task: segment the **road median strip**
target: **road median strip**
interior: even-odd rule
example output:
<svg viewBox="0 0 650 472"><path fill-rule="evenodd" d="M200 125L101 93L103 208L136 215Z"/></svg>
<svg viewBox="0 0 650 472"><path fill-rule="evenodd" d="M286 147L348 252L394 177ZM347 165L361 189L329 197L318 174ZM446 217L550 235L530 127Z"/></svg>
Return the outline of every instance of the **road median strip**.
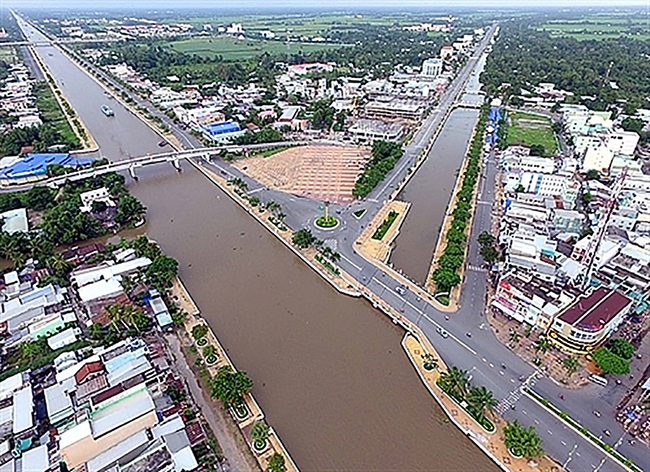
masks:
<svg viewBox="0 0 650 472"><path fill-rule="evenodd" d="M621 466L633 472L642 472L631 460L626 458L612 447L598 438L586 428L572 418L564 412L556 407L546 399L528 388L524 388L523 393L566 424L577 433L583 436L593 445L602 451L612 460Z"/></svg>

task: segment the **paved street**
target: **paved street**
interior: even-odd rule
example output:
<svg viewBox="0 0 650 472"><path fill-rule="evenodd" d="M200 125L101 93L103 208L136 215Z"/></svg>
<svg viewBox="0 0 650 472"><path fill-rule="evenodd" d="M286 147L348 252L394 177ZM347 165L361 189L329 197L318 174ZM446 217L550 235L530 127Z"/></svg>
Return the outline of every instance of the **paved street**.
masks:
<svg viewBox="0 0 650 472"><path fill-rule="evenodd" d="M432 135L474 71L489 38L489 33L486 38L414 137L396 167L362 205L367 211L360 220L351 215L360 205L331 206L343 223L333 232L321 232L313 227L312 221L323 212L319 209L320 202L269 190L243 175L224 162L203 163L226 175L239 176L248 183L249 192L255 192L262 201L274 200L280 203L287 216L285 223L294 230L309 225L318 237L334 244L342 256L340 266L373 293L421 328L447 363L468 370L475 385L485 385L500 399L507 399L506 418L518 418L524 425L534 425L544 440L544 447L551 456L572 471L619 471L623 469L529 398L515 393L523 381L533 375L534 368L520 359L495 338L484 317L486 290L486 274L482 269L482 261L478 253L477 235L490 227L496 168L494 156L490 156L483 170L467 262L471 268L466 273L458 312L448 315L437 310L424 299L409 291L402 296L394 291L400 283L391 274L375 267L356 253L354 243L361 230L369 222L405 175L417 157L427 146ZM622 431L615 423L606 399L601 398L599 387L593 386L578 391L564 392L565 400L558 400L559 387L545 379L539 379L533 389L570 414L596 434L605 429L611 430L611 436L602 438L613 446L622 436ZM643 445L630 446L623 438L619 450L643 469L650 470L650 455ZM50 57L39 51L48 47L36 49L46 64L56 63L58 67L72 68L77 67L60 54ZM451 335L443 339L435 330L442 325ZM596 418L592 413L593 409L602 411L602 418ZM197 147L189 138L185 142L188 148ZM170 126L181 138L183 131ZM97 115L98 106L93 102L92 111ZM100 97L93 97L100 104ZM86 90L88 98L92 91Z"/></svg>

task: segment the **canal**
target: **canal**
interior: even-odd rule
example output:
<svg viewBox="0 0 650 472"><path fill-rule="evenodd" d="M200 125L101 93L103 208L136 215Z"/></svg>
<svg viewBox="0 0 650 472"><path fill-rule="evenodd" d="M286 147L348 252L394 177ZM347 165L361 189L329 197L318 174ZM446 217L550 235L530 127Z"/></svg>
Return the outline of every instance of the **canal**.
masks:
<svg viewBox="0 0 650 472"><path fill-rule="evenodd" d="M443 222L459 172L466 154L467 147L479 114L478 110L461 108L451 112L440 133L424 162L398 196L400 200L410 202L411 206L391 253L390 260L394 267L419 284L424 285L430 269ZM484 68L487 55L482 55L464 86L460 99L461 103L481 104L484 98L481 91L480 75Z"/></svg>
<svg viewBox="0 0 650 472"><path fill-rule="evenodd" d="M166 252L179 260L181 277L206 318L239 369L246 370L255 381L253 393L301 470L412 470L445 471L466 470L497 471L497 467L448 421L421 383L400 345L403 333L382 314L363 301L338 294L235 203L188 164L183 164L184 172L178 173L166 165L142 171L140 182L129 184L130 190L148 206L146 231L150 237L158 241ZM44 45L37 50L100 146L103 154L115 161L133 155L158 152L159 137L113 99L114 118L106 118L98 108L108 101L100 87L55 49Z"/></svg>
<svg viewBox="0 0 650 472"><path fill-rule="evenodd" d="M457 109L451 112L429 154L398 197L401 200L410 202L411 206L397 238L390 259L392 265L422 286L426 281L444 218L456 181L457 176L465 156L467 145L478 117L478 109Z"/></svg>

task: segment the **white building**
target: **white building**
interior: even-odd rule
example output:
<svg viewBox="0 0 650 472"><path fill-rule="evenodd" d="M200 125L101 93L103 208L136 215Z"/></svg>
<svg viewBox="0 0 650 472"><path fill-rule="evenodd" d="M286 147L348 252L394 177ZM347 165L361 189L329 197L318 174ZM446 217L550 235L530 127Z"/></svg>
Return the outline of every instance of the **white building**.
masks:
<svg viewBox="0 0 650 472"><path fill-rule="evenodd" d="M112 199L108 191L105 187L101 187L101 188L84 192L80 194L80 198L82 202L82 206L79 208L83 212L90 213L92 210L93 203L98 202L102 202L108 206L115 206L116 204Z"/></svg>
<svg viewBox="0 0 650 472"><path fill-rule="evenodd" d="M614 152L605 145L601 144L596 147L587 147L583 157L582 168L584 171L595 170L602 172L607 172L611 164L614 157Z"/></svg>
<svg viewBox="0 0 650 472"><path fill-rule="evenodd" d="M442 73L443 63L442 59L435 58L431 58L425 60L422 65L422 75L429 77L437 77Z"/></svg>

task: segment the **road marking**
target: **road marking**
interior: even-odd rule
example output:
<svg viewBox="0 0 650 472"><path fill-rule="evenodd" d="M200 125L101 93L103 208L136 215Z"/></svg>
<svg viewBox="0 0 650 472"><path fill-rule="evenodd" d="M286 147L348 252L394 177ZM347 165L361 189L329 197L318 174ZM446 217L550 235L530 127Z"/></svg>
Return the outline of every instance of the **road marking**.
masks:
<svg viewBox="0 0 650 472"><path fill-rule="evenodd" d="M561 443L564 447L565 446L568 444L564 441L561 441Z"/></svg>
<svg viewBox="0 0 650 472"><path fill-rule="evenodd" d="M354 263L346 257L342 255L341 254L341 258L348 262L350 264L358 270L360 271L362 268Z"/></svg>
<svg viewBox="0 0 650 472"><path fill-rule="evenodd" d="M487 362L487 360L484 356L481 360L484 362Z"/></svg>
<svg viewBox="0 0 650 472"><path fill-rule="evenodd" d="M489 365L492 369L494 366L494 364L493 363L489 363Z"/></svg>
<svg viewBox="0 0 650 472"><path fill-rule="evenodd" d="M547 431L549 435L553 435L553 432L551 430L547 430Z"/></svg>
<svg viewBox="0 0 650 472"><path fill-rule="evenodd" d="M252 190L246 193L249 195L252 195L256 193L260 192L264 190L264 187L260 187L260 188Z"/></svg>
<svg viewBox="0 0 650 472"><path fill-rule="evenodd" d="M511 378L511 380L510 378L511 383L515 383L515 380Z"/></svg>
<svg viewBox="0 0 650 472"><path fill-rule="evenodd" d="M538 420L534 420L535 424L539 425L540 424Z"/></svg>

